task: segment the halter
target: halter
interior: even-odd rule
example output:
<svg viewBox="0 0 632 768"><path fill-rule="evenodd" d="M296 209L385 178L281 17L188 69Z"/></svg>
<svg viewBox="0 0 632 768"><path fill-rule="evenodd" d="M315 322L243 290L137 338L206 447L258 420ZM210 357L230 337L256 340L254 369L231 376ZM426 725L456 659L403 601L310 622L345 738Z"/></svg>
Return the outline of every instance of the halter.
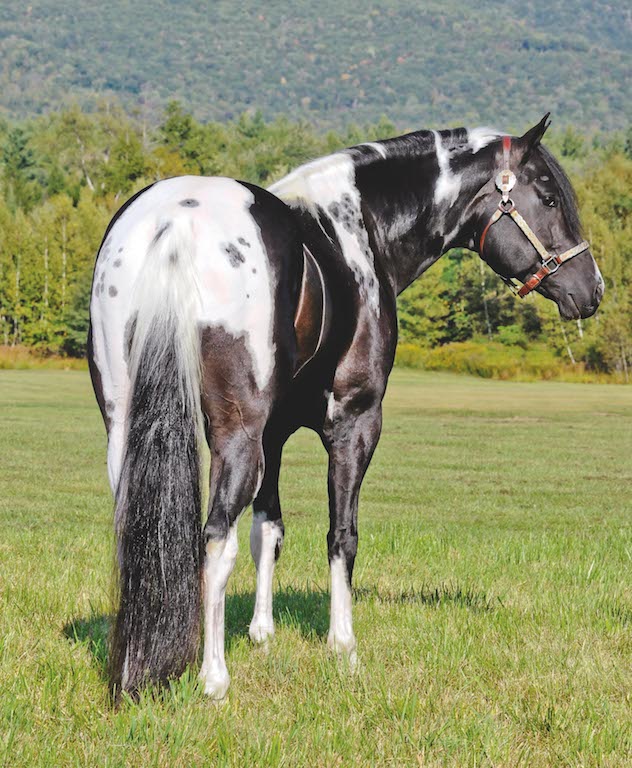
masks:
<svg viewBox="0 0 632 768"><path fill-rule="evenodd" d="M548 276L556 272L563 263L589 248L589 244L586 240L558 255L551 255L544 246L517 210L513 201L509 196L509 192L513 189L517 181L515 174L510 169L509 164L511 144L511 137L503 136L503 168L495 178L495 185L501 193L501 199L497 209L491 217L483 231L480 240L479 252L482 257L485 238L491 226L505 215L509 215L522 231L538 253L542 262L540 269L529 278L519 290L511 278L502 278L512 291L522 298L535 289Z"/></svg>

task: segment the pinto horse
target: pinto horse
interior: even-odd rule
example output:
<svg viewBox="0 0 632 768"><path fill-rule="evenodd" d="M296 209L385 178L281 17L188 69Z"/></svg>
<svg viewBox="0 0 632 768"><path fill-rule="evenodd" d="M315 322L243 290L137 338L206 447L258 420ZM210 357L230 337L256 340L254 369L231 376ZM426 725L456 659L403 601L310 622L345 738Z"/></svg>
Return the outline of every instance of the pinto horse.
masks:
<svg viewBox="0 0 632 768"><path fill-rule="evenodd" d="M331 617L328 646L355 662L351 582L358 541L357 521L360 486L381 433L383 396L394 359L397 336L396 297L451 247L474 249L504 279L521 281L520 296L535 290L557 303L563 319L587 317L595 313L603 293L603 280L586 242L581 240L576 203L568 178L541 142L548 116L521 137L511 137L488 129L420 131L389 140L363 144L308 163L266 190L228 178L178 177L157 182L130 199L110 222L96 261L90 312L89 359L94 389L107 428L109 481L114 492L120 599L110 651L112 688L134 695L144 683L167 681L196 659L203 606L204 650L200 675L207 695L222 700L230 683L224 657L224 594L237 554L237 522L247 506L254 504L250 548L258 573L251 639L263 643L273 634L272 575L285 537L277 484L283 447L290 435L303 425L316 431L329 455L328 481L330 526L327 540L331 579ZM205 436L211 453L209 510L205 526L201 524L200 436Z"/></svg>

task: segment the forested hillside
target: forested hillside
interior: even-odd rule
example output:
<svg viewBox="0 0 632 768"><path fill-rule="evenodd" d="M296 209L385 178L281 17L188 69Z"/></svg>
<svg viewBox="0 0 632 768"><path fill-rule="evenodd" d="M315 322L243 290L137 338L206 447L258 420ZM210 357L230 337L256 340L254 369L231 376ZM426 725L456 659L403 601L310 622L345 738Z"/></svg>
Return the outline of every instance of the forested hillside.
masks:
<svg viewBox="0 0 632 768"><path fill-rule="evenodd" d="M92 268L100 240L111 215L133 192L156 179L184 173L228 175L267 185L303 161L362 141L394 135L395 127L385 121L366 129L324 134L284 118L268 123L260 115L239 117L235 122L201 124L177 103L171 103L156 130L148 132L143 124L108 104L90 116L75 108L25 123L0 125L0 345L79 355L85 350ZM632 133L593 138L590 143L570 129L546 137L571 172L578 191L585 230L606 279L606 296L597 316L581 324L561 324L555 305L536 295L519 302L475 255L456 249L446 256L400 297L400 338L425 350L424 367L449 367L491 375L505 375L507 359L513 366L526 365L523 352L528 347L533 375L553 375L564 361L578 371L613 372L627 380L632 356ZM498 368L498 355L503 356L505 368Z"/></svg>
<svg viewBox="0 0 632 768"><path fill-rule="evenodd" d="M628 3L603 3L590 0L528 0L519 4L493 0L473 4L460 0L379 0L331 0L257 3L228 0L177 2L165 0L113 0L103 3L50 0L3 0L0 9L0 111L12 118L50 111L72 101L93 109L98 97L116 95L128 108L137 107L140 117L155 126L167 101L178 98L199 119L229 120L249 109L261 109L267 119L283 114L325 127L371 122L386 113L400 129L486 123L517 130L550 109L559 125L573 124L582 131L624 129L631 120L630 90L632 15Z"/></svg>

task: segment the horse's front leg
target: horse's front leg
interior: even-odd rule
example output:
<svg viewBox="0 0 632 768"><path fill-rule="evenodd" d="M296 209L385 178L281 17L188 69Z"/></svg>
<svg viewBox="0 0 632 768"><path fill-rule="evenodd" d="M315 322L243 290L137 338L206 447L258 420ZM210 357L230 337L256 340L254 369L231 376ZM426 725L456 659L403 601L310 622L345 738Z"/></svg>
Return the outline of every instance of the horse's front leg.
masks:
<svg viewBox="0 0 632 768"><path fill-rule="evenodd" d="M357 518L360 487L379 438L382 420L381 397L357 392L337 399L334 393L330 394L323 432L323 441L329 453L328 487L329 495L330 525L328 536L328 551L331 580L331 607L328 646L340 655L346 656L353 667L356 661L356 641L353 630L351 582L358 541Z"/></svg>

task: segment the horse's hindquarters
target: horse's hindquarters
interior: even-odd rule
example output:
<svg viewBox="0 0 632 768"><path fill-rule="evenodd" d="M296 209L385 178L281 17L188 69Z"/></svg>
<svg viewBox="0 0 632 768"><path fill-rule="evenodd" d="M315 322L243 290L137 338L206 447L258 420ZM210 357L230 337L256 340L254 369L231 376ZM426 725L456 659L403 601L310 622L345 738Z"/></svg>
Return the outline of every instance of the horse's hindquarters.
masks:
<svg viewBox="0 0 632 768"><path fill-rule="evenodd" d="M199 597L192 585L199 584L199 561L190 555L200 551L196 441L203 423L213 456L210 508L204 539L207 560L214 568L205 577L213 605L207 605L207 636L213 645L209 692L222 696L228 679L218 645L223 635L223 594L233 558L234 523L253 498L263 476L262 436L269 414L291 382L297 352L293 323L296 308L302 253L289 209L272 195L232 180L185 177L157 183L132 201L111 224L97 260L91 302L91 372L108 431L108 469L115 496L121 596L113 654L113 684L132 693L146 681L167 680L195 656Z"/></svg>

